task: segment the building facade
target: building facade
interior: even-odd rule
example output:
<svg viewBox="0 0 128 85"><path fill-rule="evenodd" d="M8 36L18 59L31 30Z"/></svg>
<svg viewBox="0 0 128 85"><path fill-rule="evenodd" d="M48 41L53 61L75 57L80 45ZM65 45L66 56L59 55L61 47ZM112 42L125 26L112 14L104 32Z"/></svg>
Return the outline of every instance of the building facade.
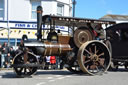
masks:
<svg viewBox="0 0 128 85"><path fill-rule="evenodd" d="M36 35L35 35L37 31L36 30L37 26L36 23L37 15L36 10L37 6L41 5L43 8L43 15L50 15L67 16L72 16L72 0L0 0L0 43L2 43L6 41L8 41L8 37L10 40L10 42L20 41L23 35L27 35L27 37L31 39L35 39L36 37ZM10 28L10 30L7 29ZM62 28L64 27L59 27ZM62 29L65 30L67 29ZM43 34L45 34L44 32ZM8 35L9 33L9 36Z"/></svg>
<svg viewBox="0 0 128 85"><path fill-rule="evenodd" d="M39 4L40 5L43 7L43 13L44 15L49 14L53 15L68 16L72 16L72 0L0 0L0 20L8 21L7 20L7 13L8 15L8 19L11 21L36 21L36 8Z"/></svg>
<svg viewBox="0 0 128 85"><path fill-rule="evenodd" d="M128 22L128 15L118 15L109 14L105 15L99 19L104 20L108 20L115 21L117 23L121 23Z"/></svg>

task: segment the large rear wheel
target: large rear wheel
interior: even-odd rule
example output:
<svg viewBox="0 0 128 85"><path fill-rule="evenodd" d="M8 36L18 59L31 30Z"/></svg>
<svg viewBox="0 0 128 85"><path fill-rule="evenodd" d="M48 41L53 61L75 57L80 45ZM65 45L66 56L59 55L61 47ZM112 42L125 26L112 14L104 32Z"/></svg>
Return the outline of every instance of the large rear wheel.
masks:
<svg viewBox="0 0 128 85"><path fill-rule="evenodd" d="M89 73L87 74L94 75L101 74L106 71L109 67L111 59L111 55L109 50L107 46L103 43L99 41L95 40L91 41L89 41L83 44L80 48L78 52L77 59L78 57L78 63L81 69L84 73Z"/></svg>

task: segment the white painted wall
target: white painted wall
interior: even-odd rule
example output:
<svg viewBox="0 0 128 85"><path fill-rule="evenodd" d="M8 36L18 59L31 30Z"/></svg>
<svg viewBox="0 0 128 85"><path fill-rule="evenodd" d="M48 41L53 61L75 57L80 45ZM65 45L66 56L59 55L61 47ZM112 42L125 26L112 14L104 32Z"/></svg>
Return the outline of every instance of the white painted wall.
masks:
<svg viewBox="0 0 128 85"><path fill-rule="evenodd" d="M25 21L30 21L31 15L31 8L30 1L28 0L8 0L9 2L9 20L11 20L14 21L12 20L18 21L22 21L20 20Z"/></svg>
<svg viewBox="0 0 128 85"><path fill-rule="evenodd" d="M73 1L71 0L57 0L55 1L66 3L71 3Z"/></svg>
<svg viewBox="0 0 128 85"><path fill-rule="evenodd" d="M61 2L65 4L64 7L64 16L72 16L72 9L70 12L69 8L70 10L70 6L72 8L72 0L57 0L58 4L60 2L61 4ZM67 5L67 3L68 3L68 4Z"/></svg>
<svg viewBox="0 0 128 85"><path fill-rule="evenodd" d="M36 21L36 19L34 20L31 19L31 5L30 0L8 0L9 2L9 20L12 21ZM41 4L43 8L43 15L49 14L56 15L57 13L57 3L61 3L64 4L64 16L69 16L73 15L71 13L73 12L69 12L69 8L72 8L72 5L71 0L55 0L55 1L53 0L49 1L51 0L46 1L48 0L41 0ZM7 0L5 0L5 15L4 19L6 22L7 18Z"/></svg>
<svg viewBox="0 0 128 85"><path fill-rule="evenodd" d="M43 10L43 15L49 14L53 14L51 15L56 14L57 10L57 2L53 1L42 1L41 6L42 4Z"/></svg>

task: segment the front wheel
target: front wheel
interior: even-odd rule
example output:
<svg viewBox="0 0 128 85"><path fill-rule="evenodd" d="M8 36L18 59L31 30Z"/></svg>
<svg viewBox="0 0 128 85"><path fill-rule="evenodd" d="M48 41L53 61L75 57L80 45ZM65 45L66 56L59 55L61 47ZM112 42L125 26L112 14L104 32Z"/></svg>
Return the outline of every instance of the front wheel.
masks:
<svg viewBox="0 0 128 85"><path fill-rule="evenodd" d="M34 65L37 65L38 60L37 59L35 55L29 52L27 54L27 60L25 63L24 60L25 60L24 57L25 56L23 52L22 52L18 54L17 54L14 59L13 62L13 68L17 75L21 77L29 76L33 74L37 71L37 67L35 66L34 68Z"/></svg>

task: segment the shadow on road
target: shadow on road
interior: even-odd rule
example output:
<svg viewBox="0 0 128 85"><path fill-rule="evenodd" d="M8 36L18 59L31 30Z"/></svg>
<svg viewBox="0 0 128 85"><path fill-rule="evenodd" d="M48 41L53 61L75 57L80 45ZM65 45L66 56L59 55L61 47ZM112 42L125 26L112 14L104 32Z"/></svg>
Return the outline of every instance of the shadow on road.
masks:
<svg viewBox="0 0 128 85"><path fill-rule="evenodd" d="M90 75L82 73L77 74L75 73L69 72L71 71L63 70L45 70L41 71L36 71L38 72L34 75L69 75L80 76L81 75L86 76L90 76Z"/></svg>
<svg viewBox="0 0 128 85"><path fill-rule="evenodd" d="M11 72L6 72L1 75L3 79L4 78L18 78L18 77L15 73Z"/></svg>
<svg viewBox="0 0 128 85"><path fill-rule="evenodd" d="M64 76L68 75L79 76L90 76L92 75L84 74L83 73L77 74L73 73L66 70L40 70L36 72L33 76L40 75L66 75ZM15 74L17 73L11 72L5 72L1 74L0 72L0 76L3 78L8 78L12 79L17 78L32 78L32 76L28 76L20 77Z"/></svg>
<svg viewBox="0 0 128 85"><path fill-rule="evenodd" d="M118 69L109 70L109 72L128 72L128 69L120 68Z"/></svg>
<svg viewBox="0 0 128 85"><path fill-rule="evenodd" d="M40 70L36 72L33 76L40 75L63 75L68 76L66 75L79 76L92 76L87 74L82 73L76 74L66 70ZM0 73L1 78L8 78L12 79L17 78L32 78L32 76L27 76L21 77L17 76L14 72L2 72L4 73ZM127 72L128 72L128 69L119 68L118 70L113 70L107 72ZM109 74L110 73L108 73L108 74ZM104 75L104 74L103 73L103 75Z"/></svg>

